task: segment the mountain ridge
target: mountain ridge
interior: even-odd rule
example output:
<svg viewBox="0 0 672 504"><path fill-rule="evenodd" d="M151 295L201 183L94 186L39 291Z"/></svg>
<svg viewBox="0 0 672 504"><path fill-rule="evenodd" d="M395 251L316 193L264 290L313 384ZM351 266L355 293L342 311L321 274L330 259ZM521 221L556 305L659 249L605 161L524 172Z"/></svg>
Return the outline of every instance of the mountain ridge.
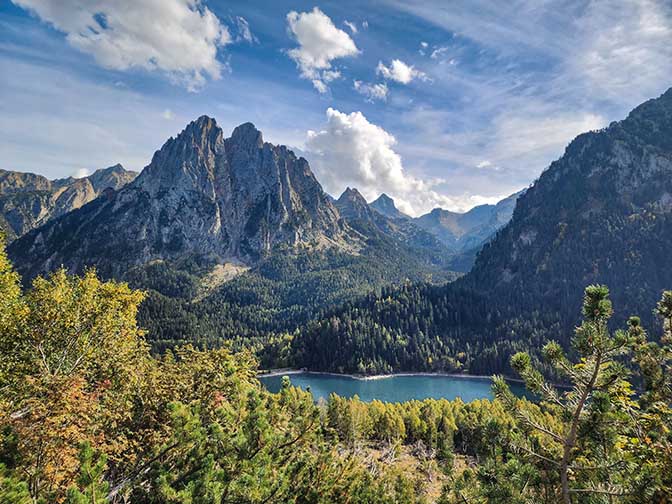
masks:
<svg viewBox="0 0 672 504"><path fill-rule="evenodd" d="M80 207L96 198L107 188L117 189L130 182L137 176L136 172L125 170L120 163L104 169L100 169L85 177L78 178L72 177L50 180L43 176L31 173L0 170L0 226L6 233L10 241L17 238L38 227L50 220L65 214L72 210Z"/></svg>

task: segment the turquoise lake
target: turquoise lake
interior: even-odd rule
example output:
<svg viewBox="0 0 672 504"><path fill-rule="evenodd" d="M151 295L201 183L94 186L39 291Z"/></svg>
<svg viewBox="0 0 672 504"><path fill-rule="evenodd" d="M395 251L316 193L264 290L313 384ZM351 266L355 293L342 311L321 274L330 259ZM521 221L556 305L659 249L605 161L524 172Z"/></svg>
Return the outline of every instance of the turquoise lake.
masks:
<svg viewBox="0 0 672 504"><path fill-rule="evenodd" d="M322 398L326 400L331 392L343 397L350 397L357 395L364 401L368 402L376 399L385 402L401 402L414 399L441 398L452 400L459 397L465 402L486 398L492 399L491 379L449 376L413 375L401 375L375 379L364 380L351 377L317 373L288 374L292 384L305 390L310 389L316 401ZM281 386L282 375L275 376L259 376L260 381L272 392L277 392ZM525 388L520 383L509 383L514 394L522 396Z"/></svg>

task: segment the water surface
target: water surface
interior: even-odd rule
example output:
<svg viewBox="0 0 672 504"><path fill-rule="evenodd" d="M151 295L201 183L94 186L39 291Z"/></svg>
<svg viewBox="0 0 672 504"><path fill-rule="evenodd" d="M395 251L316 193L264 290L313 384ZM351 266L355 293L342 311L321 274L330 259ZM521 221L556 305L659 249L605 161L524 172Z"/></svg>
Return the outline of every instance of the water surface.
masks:
<svg viewBox="0 0 672 504"><path fill-rule="evenodd" d="M459 397L465 402L486 398L493 399L491 388L491 378L481 378L433 375L399 375L381 378L364 380L342 375L315 373L288 374L292 384L305 390L310 389L316 401L322 398L327 399L332 392L344 397L350 397L357 395L364 401L369 402L375 399L385 402L402 402L414 399L420 400L429 398L453 400ZM260 381L272 392L278 392L281 386L282 375L260 376ZM523 395L524 387L519 383L510 383L512 391L518 395Z"/></svg>

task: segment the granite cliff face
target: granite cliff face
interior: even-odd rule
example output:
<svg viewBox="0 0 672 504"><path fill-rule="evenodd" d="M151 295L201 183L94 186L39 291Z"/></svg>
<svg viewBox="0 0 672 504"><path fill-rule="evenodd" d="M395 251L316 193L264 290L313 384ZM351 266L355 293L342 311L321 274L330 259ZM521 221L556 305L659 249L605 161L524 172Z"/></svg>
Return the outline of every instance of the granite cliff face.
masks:
<svg viewBox="0 0 672 504"><path fill-rule="evenodd" d="M100 195L107 188L118 189L134 179L137 173L126 170L118 164L108 168L98 170L88 177L78 178L70 177L63 179L51 180L37 174L0 170L0 225L10 241L45 223L51 219L58 217L91 201Z"/></svg>
<svg viewBox="0 0 672 504"><path fill-rule="evenodd" d="M214 119L204 116L191 123L175 138L171 138L155 153L151 162L134 181L119 190L107 189L100 198L34 231L12 245L9 250L19 269L29 277L63 264L72 271L80 272L88 265L96 265L103 275L118 275L130 267L161 259L177 260L194 255L211 257L218 261L234 260L252 264L277 249L299 250L306 247L321 249L333 247L350 250L357 249L357 238L340 219L339 213L314 177L306 160L297 157L285 147L265 143L260 132L250 122L237 127L230 138L226 138Z"/></svg>

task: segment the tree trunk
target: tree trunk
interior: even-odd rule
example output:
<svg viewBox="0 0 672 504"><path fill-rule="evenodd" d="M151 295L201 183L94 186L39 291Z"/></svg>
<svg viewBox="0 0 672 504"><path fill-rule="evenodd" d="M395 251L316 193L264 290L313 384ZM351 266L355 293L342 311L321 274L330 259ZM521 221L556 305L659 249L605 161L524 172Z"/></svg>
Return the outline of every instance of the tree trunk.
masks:
<svg viewBox="0 0 672 504"><path fill-rule="evenodd" d="M562 499L564 504L571 504L571 500L569 488L568 469L570 460L571 452L576 442L579 420L586 401L588 396L592 390L599 373L601 362L601 354L598 353L595 363L595 366L590 380L581 396L581 398L574 413L569 433L564 443L563 456L560 467Z"/></svg>

